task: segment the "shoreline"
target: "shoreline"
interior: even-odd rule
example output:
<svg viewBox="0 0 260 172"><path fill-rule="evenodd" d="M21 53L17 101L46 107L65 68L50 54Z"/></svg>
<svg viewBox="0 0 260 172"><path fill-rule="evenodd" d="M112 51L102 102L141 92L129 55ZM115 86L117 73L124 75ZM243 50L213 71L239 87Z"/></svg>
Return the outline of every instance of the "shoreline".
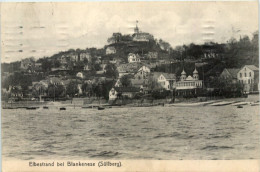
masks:
<svg viewBox="0 0 260 172"><path fill-rule="evenodd" d="M117 107L145 107L160 106L164 106L168 107L173 106L184 106L182 107L189 106L204 106L220 102L230 102L230 104L238 103L243 102L251 103L255 103L259 102L259 96L258 94L256 95L250 95L246 98L242 97L234 98L220 98L203 101L198 101L200 100L194 101L180 101L173 103L168 103L164 102L167 100L163 99L162 101L156 100L156 102L143 102L145 103L134 102L123 104L114 104L104 103L100 104L94 103L86 104L82 103L69 103L66 101L58 101L54 102L50 101L42 102L29 101L31 102L25 101L14 102L12 103L2 102L2 109L15 108L15 109L22 108L27 108L34 107L38 108L46 106L53 107L74 107L89 108L106 107L110 108L112 107L116 108Z"/></svg>

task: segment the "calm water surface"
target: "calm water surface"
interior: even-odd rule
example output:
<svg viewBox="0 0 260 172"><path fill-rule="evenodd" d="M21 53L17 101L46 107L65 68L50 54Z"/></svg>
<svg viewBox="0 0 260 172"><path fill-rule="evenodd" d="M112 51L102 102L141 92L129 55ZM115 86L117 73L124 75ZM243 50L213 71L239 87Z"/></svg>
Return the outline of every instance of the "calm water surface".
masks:
<svg viewBox="0 0 260 172"><path fill-rule="evenodd" d="M126 108L113 108L100 111L93 109L69 108L65 111L60 111L55 108L49 109L27 110L23 109L11 110L2 110L2 153L4 158L9 159L27 160L34 159L157 159L185 160L200 159L259 159L259 107L247 105L240 109L233 106L214 107L212 106L183 108L184 107L152 107Z"/></svg>

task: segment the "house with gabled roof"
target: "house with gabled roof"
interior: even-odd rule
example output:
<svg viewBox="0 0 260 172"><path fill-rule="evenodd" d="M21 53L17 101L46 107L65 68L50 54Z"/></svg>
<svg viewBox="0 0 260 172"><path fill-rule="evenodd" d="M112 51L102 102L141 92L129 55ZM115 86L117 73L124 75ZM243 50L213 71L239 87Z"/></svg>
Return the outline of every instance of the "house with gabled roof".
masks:
<svg viewBox="0 0 260 172"><path fill-rule="evenodd" d="M145 65L143 65L137 72L134 76L136 80L137 79L147 79L147 78L151 71L150 68Z"/></svg>
<svg viewBox="0 0 260 172"><path fill-rule="evenodd" d="M106 49L106 54L115 54L116 52L116 48L113 46L108 46Z"/></svg>
<svg viewBox="0 0 260 172"><path fill-rule="evenodd" d="M235 83L237 82L237 73L238 73L240 69L238 68L224 68L224 69L220 75L219 78L223 81L225 81Z"/></svg>
<svg viewBox="0 0 260 172"><path fill-rule="evenodd" d="M244 85L244 91L250 93L248 92L259 91L259 68L254 65L246 65L240 69L237 74L238 82Z"/></svg>
<svg viewBox="0 0 260 172"><path fill-rule="evenodd" d="M138 54L130 53L128 55L128 62L130 63L141 62L140 57Z"/></svg>
<svg viewBox="0 0 260 172"><path fill-rule="evenodd" d="M114 87L110 90L109 95L109 100L114 100L118 98L118 97L133 98L136 94L140 92L140 88L132 87Z"/></svg>
<svg viewBox="0 0 260 172"><path fill-rule="evenodd" d="M175 88L176 79L176 75L172 73L155 72L154 72L152 75L155 80L156 78L156 80L163 88L167 90L171 90L171 89Z"/></svg>

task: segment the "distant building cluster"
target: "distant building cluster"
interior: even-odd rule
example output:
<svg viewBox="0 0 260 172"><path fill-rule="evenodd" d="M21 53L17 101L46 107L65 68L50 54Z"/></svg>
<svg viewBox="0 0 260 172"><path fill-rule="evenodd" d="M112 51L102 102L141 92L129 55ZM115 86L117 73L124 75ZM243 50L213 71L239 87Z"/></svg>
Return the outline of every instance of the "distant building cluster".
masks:
<svg viewBox="0 0 260 172"><path fill-rule="evenodd" d="M154 92L159 92L167 91L177 97L195 97L205 90L205 84L203 67L206 64L201 60L213 60L221 56L216 50L210 48L213 46L209 44L205 47L204 55L201 59L197 60L190 58L186 61L167 58L163 58L163 53L155 49L147 48L146 46L150 40L154 40L153 36L148 33L141 32L136 23L133 34L125 36L120 33L114 33L111 39L112 44L106 46L102 49L97 49L93 48L84 50L71 50L54 55L50 58L44 58L37 60L30 58L22 59L17 67L19 72L3 72L2 77L4 81L18 73L31 77L32 83L25 81L22 84L11 80L12 84L2 89L3 93L9 94L13 97L25 97L25 95L36 96L56 96L59 92L59 96L67 97L80 96L100 96L99 94L106 94L110 100L115 100L122 97L133 98L139 94L149 96ZM259 92L259 68L253 65L246 65L241 68L226 68L219 74L212 79L216 81L216 85L213 88L220 83L224 83L236 85L237 84L242 87L244 93ZM179 70L172 69L170 72L162 69L162 66L172 66L172 64L177 64L180 66L174 67ZM184 62L190 63L194 66L185 67ZM144 48L137 49L139 45L144 45ZM121 50L126 48L126 52ZM143 54L143 49L147 50ZM170 53L164 49L165 53Z"/></svg>

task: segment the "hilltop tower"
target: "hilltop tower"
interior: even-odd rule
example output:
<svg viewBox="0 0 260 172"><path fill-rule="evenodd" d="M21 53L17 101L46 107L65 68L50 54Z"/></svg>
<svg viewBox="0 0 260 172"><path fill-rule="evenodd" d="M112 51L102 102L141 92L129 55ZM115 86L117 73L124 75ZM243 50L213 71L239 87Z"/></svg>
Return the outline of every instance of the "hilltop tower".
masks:
<svg viewBox="0 0 260 172"><path fill-rule="evenodd" d="M139 32L138 24L138 20L136 20L136 27L134 29L134 33L138 34Z"/></svg>

